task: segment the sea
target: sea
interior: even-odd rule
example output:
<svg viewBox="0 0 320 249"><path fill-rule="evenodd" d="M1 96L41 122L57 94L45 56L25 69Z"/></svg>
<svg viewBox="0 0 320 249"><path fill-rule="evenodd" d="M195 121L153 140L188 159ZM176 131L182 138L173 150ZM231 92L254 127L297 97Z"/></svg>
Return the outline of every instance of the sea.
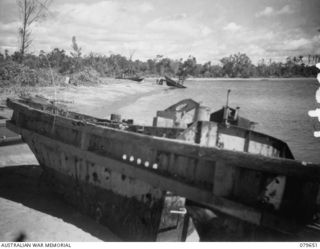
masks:
<svg viewBox="0 0 320 249"><path fill-rule="evenodd" d="M287 143L296 159L307 162L320 163L320 138L314 137L314 131L320 131L320 124L319 119L308 116L308 111L320 108L320 104L316 100L316 91L320 85L315 78L299 79L289 79L190 79L185 82L186 89L174 89L164 85L156 85L155 80L149 79L140 84L133 82L126 85L126 92L134 91L132 94L120 95L116 99L104 98L96 98L92 108L86 110L87 114L102 117L107 117L112 113L116 113L127 119L134 119L134 122L148 125L152 125L152 120L158 110L163 110L180 100L190 98L210 108L212 112L219 109L226 104L228 90L230 89L229 104L230 107L240 107L240 115L257 123L255 130L259 132L267 134L280 139ZM97 95L101 96L102 88L96 88ZM83 108L78 107L77 111L83 111ZM137 87L143 91L136 91Z"/></svg>

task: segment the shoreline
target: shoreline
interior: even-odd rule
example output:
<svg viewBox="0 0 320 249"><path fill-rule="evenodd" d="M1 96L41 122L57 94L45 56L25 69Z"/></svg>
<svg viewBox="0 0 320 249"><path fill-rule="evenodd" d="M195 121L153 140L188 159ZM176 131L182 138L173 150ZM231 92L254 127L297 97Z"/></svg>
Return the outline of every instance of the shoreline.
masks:
<svg viewBox="0 0 320 249"><path fill-rule="evenodd" d="M285 78L281 77L275 78L277 77L263 78L265 77L259 78L230 78L219 77L215 78L189 78L185 81L192 80L202 81L200 80L210 81L208 80L217 81L279 81L300 80L313 80L317 78L313 77L299 77Z"/></svg>
<svg viewBox="0 0 320 249"><path fill-rule="evenodd" d="M99 118L110 118L110 114L121 114L122 109L130 108L136 104L139 100L157 93L169 87L164 87L154 84L150 79L143 83L122 82L120 83L116 82L105 84L99 84L88 86L78 85L80 86L67 86L55 87L51 86L41 87L36 87L23 89L19 92L9 92L9 94L0 94L0 105L6 105L6 98L18 98L21 92L25 91L32 96L38 95L45 98L52 100L56 99L58 104L70 111L76 112ZM133 118L132 115L122 115L124 119ZM5 110L9 111L11 110L7 109Z"/></svg>
<svg viewBox="0 0 320 249"><path fill-rule="evenodd" d="M113 83L105 85L104 84L95 86L83 86L72 88L60 89L57 93L57 98L59 99L71 101L73 103L66 103L65 105L68 110L77 112L101 118L105 118L112 113L117 113L119 109L132 105L141 98L151 95L160 90L156 85L147 83L141 84L133 83ZM53 98L53 88L42 91L43 96L49 98Z"/></svg>

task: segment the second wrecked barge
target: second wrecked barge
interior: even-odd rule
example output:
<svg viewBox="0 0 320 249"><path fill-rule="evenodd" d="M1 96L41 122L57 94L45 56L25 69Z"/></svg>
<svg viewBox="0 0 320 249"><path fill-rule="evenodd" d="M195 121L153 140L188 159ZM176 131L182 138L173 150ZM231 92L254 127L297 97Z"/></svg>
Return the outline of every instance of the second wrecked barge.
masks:
<svg viewBox="0 0 320 249"><path fill-rule="evenodd" d="M101 119L68 111L42 99L7 99L7 105L14 110L11 120L7 122L7 127L20 134L33 151L44 170L47 182L68 201L100 222L107 225L112 231L126 240L137 241L185 240L192 228L192 220L201 240L225 241L278 240L311 240L319 237L319 233L307 227L312 221L317 211L320 195L319 190L320 166L296 161L287 145L280 140L251 130L253 123L239 116L238 111L227 106L216 112L211 114L197 102L190 100L184 100L158 113L154 120L153 126L141 126L126 122Z"/></svg>

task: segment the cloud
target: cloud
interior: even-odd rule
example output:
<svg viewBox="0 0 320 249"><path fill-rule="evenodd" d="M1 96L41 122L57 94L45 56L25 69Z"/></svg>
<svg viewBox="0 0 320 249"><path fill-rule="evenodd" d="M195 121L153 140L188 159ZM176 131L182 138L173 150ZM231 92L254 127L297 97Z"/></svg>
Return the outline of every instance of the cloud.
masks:
<svg viewBox="0 0 320 249"><path fill-rule="evenodd" d="M157 54L161 54L171 57L184 57L190 54L195 54L192 50L192 42L197 39L208 37L212 32L211 28L185 13L179 13L161 16L160 12L155 19L152 14L146 19L144 14L154 10L153 5L146 3L126 3L118 1L100 1L95 3L64 3L54 6L51 10L54 14L54 18L52 17L34 26L32 33L34 40L29 51L37 53L40 50L48 51L57 47L66 50L67 52L71 50L71 40L72 36L76 36L79 45L82 49L83 53L87 54L92 51L100 54L119 53L128 57L130 50L136 50L135 57L142 59L148 59Z"/></svg>
<svg viewBox="0 0 320 249"><path fill-rule="evenodd" d="M280 50L282 50L290 52L291 51L295 53L301 53L302 55L311 54L316 54L320 52L320 49L318 44L320 43L320 35L317 35L310 38L302 37L303 38L284 40L277 48Z"/></svg>
<svg viewBox="0 0 320 249"><path fill-rule="evenodd" d="M168 39L185 40L187 37L195 39L200 37L204 37L210 35L212 31L209 27L203 24L198 22L191 17L189 18L186 14L182 13L183 14L173 14L175 15L161 17L151 21L151 22L146 25L146 31L149 33L158 34L162 34L163 38Z"/></svg>
<svg viewBox="0 0 320 249"><path fill-rule="evenodd" d="M20 26L20 23L18 22L14 22L6 23L0 22L0 32L10 31L11 32L13 30L17 31L19 26Z"/></svg>
<svg viewBox="0 0 320 249"><path fill-rule="evenodd" d="M153 4L152 6L150 3L145 2L140 5L138 5L139 10L144 13L146 13L154 10Z"/></svg>
<svg viewBox="0 0 320 249"><path fill-rule="evenodd" d="M267 7L263 10L255 14L257 15L254 16L258 17L265 16L269 16L274 15L275 11L274 10L272 7L269 6Z"/></svg>
<svg viewBox="0 0 320 249"><path fill-rule="evenodd" d="M310 46L311 40L304 38L300 38L298 39L285 41L284 44L284 49L289 50L298 50L302 48Z"/></svg>
<svg viewBox="0 0 320 249"><path fill-rule="evenodd" d="M96 27L100 27L107 26L112 24L117 21L117 16L121 16L126 10L121 8L118 3L110 1L106 1L104 2L100 2L92 4L83 4L85 3L71 4L67 3L57 6L54 10L59 13L58 17L57 17L60 22L64 22L71 23L75 26L78 25L93 25Z"/></svg>
<svg viewBox="0 0 320 249"><path fill-rule="evenodd" d="M242 29L242 26L237 24L233 22L232 22L228 24L224 27L223 26L223 30L227 31L231 31L232 32L238 31Z"/></svg>
<svg viewBox="0 0 320 249"><path fill-rule="evenodd" d="M10 22L8 23L0 22L0 37L1 35L0 43L0 47L2 51L6 50L7 49L10 53L15 52L19 41L18 32L18 28L20 25L20 23L18 22Z"/></svg>
<svg viewBox="0 0 320 249"><path fill-rule="evenodd" d="M171 20L180 20L185 19L187 18L187 14L185 13L180 13L173 15L166 18L166 19Z"/></svg>
<svg viewBox="0 0 320 249"><path fill-rule="evenodd" d="M294 11L290 5L286 5L281 8L282 9L276 10L272 7L268 6L266 8L259 12L255 14L255 17L269 17L273 16L286 14L290 14L294 13Z"/></svg>
<svg viewBox="0 0 320 249"><path fill-rule="evenodd" d="M285 58L289 56L296 56L300 55L305 56L309 55L318 54L320 53L320 48L318 44L320 43L320 35L318 35L311 37L307 37L293 38L289 36L285 38L276 40L271 44L265 46L266 48L266 54L271 54L269 55L277 56L280 58Z"/></svg>
<svg viewBox="0 0 320 249"><path fill-rule="evenodd" d="M294 13L294 10L289 6L291 5L286 5L282 7L278 12L278 14L289 14Z"/></svg>
<svg viewBox="0 0 320 249"><path fill-rule="evenodd" d="M128 44L133 44L138 42L143 35L143 28L144 24L141 21L140 15L153 11L153 4L145 2L137 3L130 2L125 4L119 1L99 1L92 3L64 3L52 6L51 13L54 13L54 19L52 16L43 22L36 25L33 29L34 45L30 50L34 49L36 51L41 49L48 50L58 47L66 50L70 50L72 36L76 36L79 44L83 49L84 54L93 51L107 54L111 50L118 53L128 54ZM50 41L47 40L50 36Z"/></svg>
<svg viewBox="0 0 320 249"><path fill-rule="evenodd" d="M200 33L201 31L202 36L207 36L211 34L212 33L212 29L204 25L203 24L200 28Z"/></svg>

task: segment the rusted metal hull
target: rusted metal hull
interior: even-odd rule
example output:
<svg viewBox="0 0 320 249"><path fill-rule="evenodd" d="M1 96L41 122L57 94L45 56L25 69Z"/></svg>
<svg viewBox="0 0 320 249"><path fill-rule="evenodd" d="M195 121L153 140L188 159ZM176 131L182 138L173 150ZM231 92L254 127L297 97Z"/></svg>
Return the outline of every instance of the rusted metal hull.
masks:
<svg viewBox="0 0 320 249"><path fill-rule="evenodd" d="M202 205L218 214L246 223L253 227L259 227L284 234L294 235L300 233L311 220L316 210L319 197L319 189L320 169L318 165L304 163L290 159L292 155L286 144L274 138L255 132L236 127L219 125L212 122L196 122L186 130L163 129L154 131L151 127L143 130L134 126L125 131L95 124L94 118L82 115L56 110L54 106L48 106L8 100L8 106L15 110L11 121L7 123L8 127L19 133L31 147L40 163L53 178L53 182L65 182L74 187L68 190L73 197L67 197L70 201L118 231L125 231L127 240L157 240L160 233L169 229L176 229L177 237L183 238L185 229L180 229L184 216L175 215L169 217L172 213L164 211L168 205L171 209L183 207L184 203L179 201L175 207L166 202L167 191ZM189 211L196 224L203 224L194 211ZM177 136L181 140L160 138L161 135ZM167 222L163 222L163 217L167 217ZM175 226L167 225L170 221ZM93 200L93 196L100 197Z"/></svg>
<svg viewBox="0 0 320 249"><path fill-rule="evenodd" d="M143 193L135 190L135 196L127 196L120 193L115 189L111 188L109 189L103 188L85 181L81 181L77 180L73 177L57 171L51 168L44 168L45 178L46 182L68 202L84 213L95 219L99 223L106 225L111 230L125 241L153 241L157 240L158 229L163 207L163 196L159 193L155 195L156 189ZM140 182L127 183L133 179L123 179L121 175L117 175L111 172L113 178L119 178L118 180L124 182L113 187L124 187L121 185L129 185L132 189Z"/></svg>
<svg viewBox="0 0 320 249"><path fill-rule="evenodd" d="M151 185L134 177L129 177L123 172L114 170L115 166L112 161L102 164L98 164L87 159L86 155L78 154L56 142L34 133L20 130L24 140L30 147L43 169L43 178L47 184L51 185L52 189L59 194L69 203L95 219L96 221L109 227L113 232L126 241L157 241L161 240L165 241L169 238L173 238L178 241L180 239L183 220L183 216L176 214L170 214L170 211L184 206L184 198L178 198L168 203L168 196L167 192ZM166 236L162 236L162 232L170 230L171 234Z"/></svg>

